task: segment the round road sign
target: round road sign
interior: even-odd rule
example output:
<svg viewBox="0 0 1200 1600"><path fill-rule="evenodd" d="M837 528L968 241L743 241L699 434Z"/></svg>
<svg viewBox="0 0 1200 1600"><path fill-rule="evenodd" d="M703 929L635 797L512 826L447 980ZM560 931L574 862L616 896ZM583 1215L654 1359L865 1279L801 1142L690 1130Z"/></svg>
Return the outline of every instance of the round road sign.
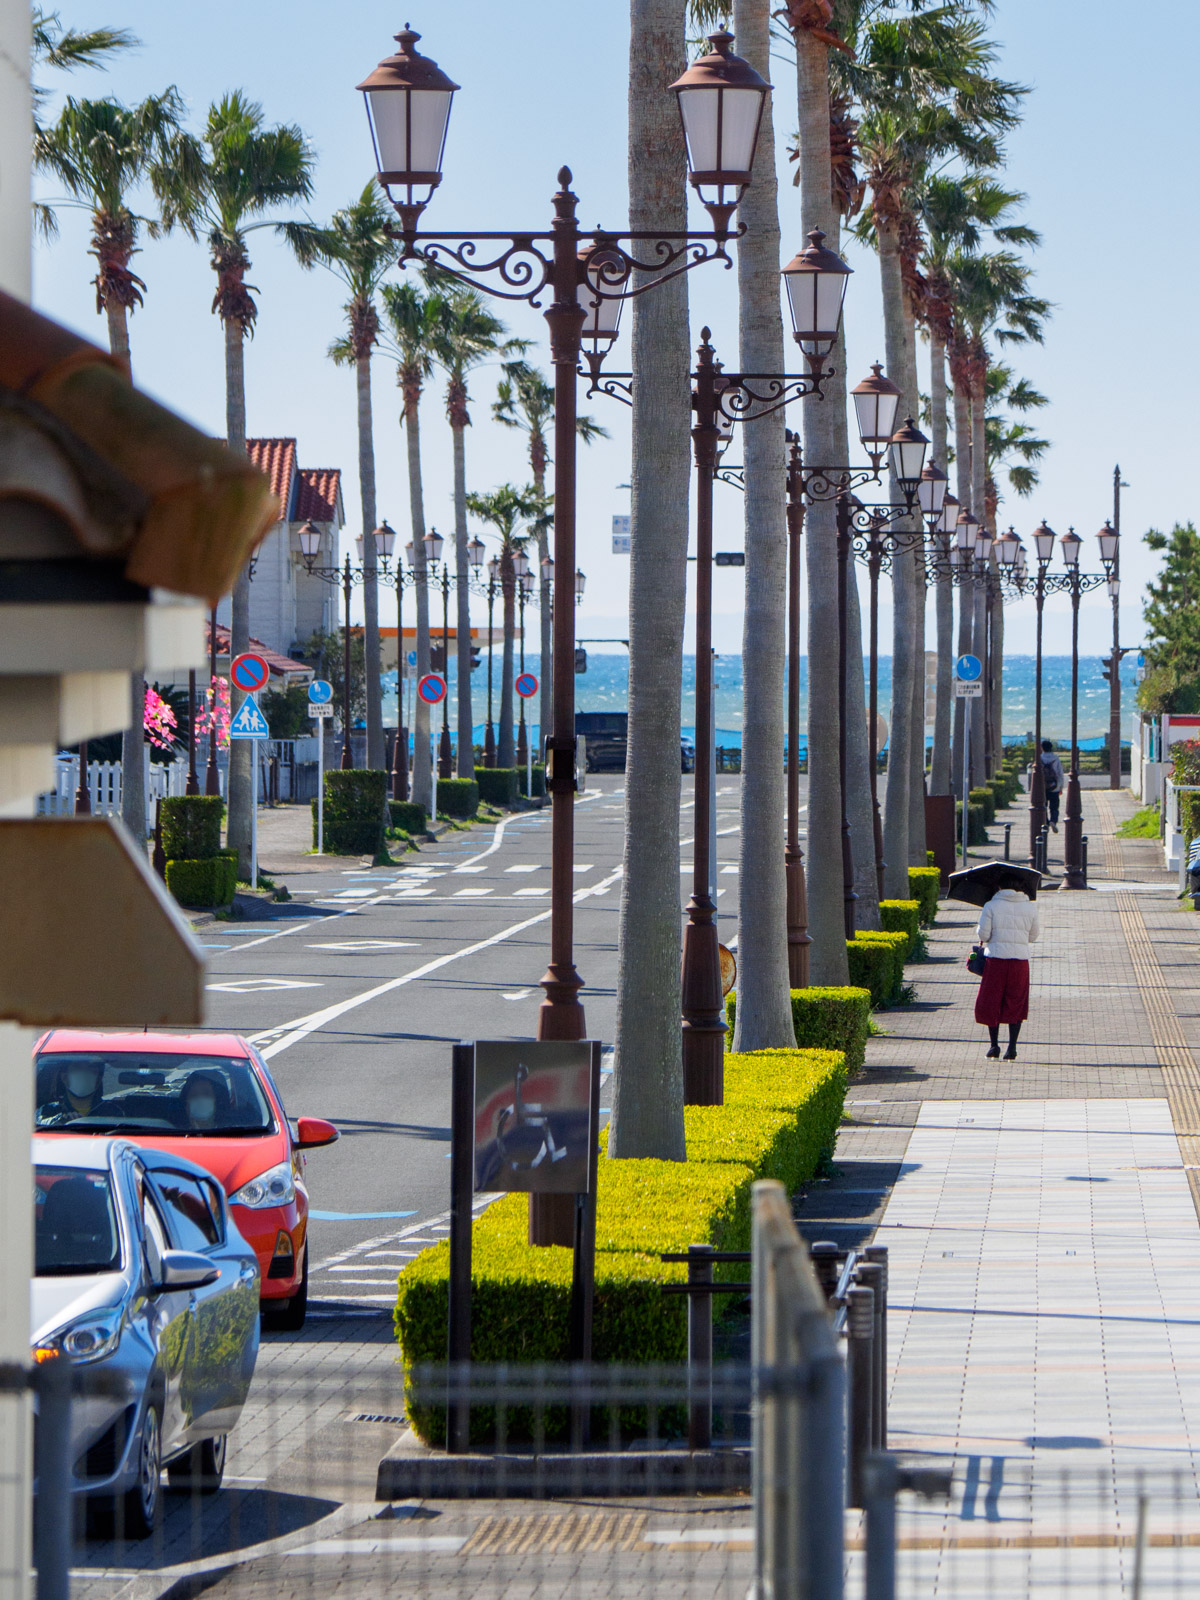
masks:
<svg viewBox="0 0 1200 1600"><path fill-rule="evenodd" d="M538 692L538 679L534 674L526 672L518 675L515 681L514 687L517 694L522 698L530 698Z"/></svg>
<svg viewBox="0 0 1200 1600"><path fill-rule="evenodd" d="M976 681L981 677L982 665L979 657L972 654L964 654L957 658L956 665L956 675L961 681L972 682Z"/></svg>
<svg viewBox="0 0 1200 1600"><path fill-rule="evenodd" d="M259 655L252 652L246 652L235 657L231 663L230 676L235 686L244 692L253 693L263 689L269 680L270 670L265 660Z"/></svg>
<svg viewBox="0 0 1200 1600"><path fill-rule="evenodd" d="M430 705L437 705L443 700L446 694L446 683L440 674L431 673L422 677L417 684L417 693L424 702Z"/></svg>
<svg viewBox="0 0 1200 1600"><path fill-rule="evenodd" d="M411 650L407 652L406 659L408 667L415 667L417 664L417 656L416 651Z"/></svg>
<svg viewBox="0 0 1200 1600"><path fill-rule="evenodd" d="M313 680L308 687L308 698L311 703L317 705L329 704L333 697L333 689L330 682L323 680Z"/></svg>

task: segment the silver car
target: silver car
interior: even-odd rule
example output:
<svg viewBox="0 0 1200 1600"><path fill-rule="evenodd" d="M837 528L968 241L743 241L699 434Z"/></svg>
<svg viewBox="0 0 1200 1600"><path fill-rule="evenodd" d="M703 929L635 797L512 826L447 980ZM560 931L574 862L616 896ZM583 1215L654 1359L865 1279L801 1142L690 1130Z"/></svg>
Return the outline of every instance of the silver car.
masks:
<svg viewBox="0 0 1200 1600"><path fill-rule="evenodd" d="M220 1185L203 1169L180 1155L134 1147L122 1139L57 1136L33 1138L36 1214L36 1273L32 1288L32 1345L35 1359L58 1355L105 1375L104 1393L77 1395L72 1408L73 1491L94 1501L126 1537L146 1537L155 1529L161 1512L160 1477L165 1464L172 1483L210 1493L221 1486L228 1434L238 1420L253 1375L259 1340L259 1269L255 1253L236 1230Z"/></svg>

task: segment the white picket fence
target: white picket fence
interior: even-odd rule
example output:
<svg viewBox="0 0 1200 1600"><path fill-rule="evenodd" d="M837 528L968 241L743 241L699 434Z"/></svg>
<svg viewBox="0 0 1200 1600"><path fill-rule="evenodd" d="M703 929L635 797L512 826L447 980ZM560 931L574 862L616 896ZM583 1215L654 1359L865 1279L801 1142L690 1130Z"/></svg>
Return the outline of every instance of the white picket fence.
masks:
<svg viewBox="0 0 1200 1600"><path fill-rule="evenodd" d="M153 832L157 800L170 796L182 795L186 792L187 762L180 758L168 764L152 762L147 748L145 755L146 834ZM122 795L122 763L88 762L87 784L92 814L97 815L120 815ZM37 797L38 815L74 815L79 778L79 756L62 754L57 758L55 788ZM220 774L222 794L225 787L225 772L222 768Z"/></svg>

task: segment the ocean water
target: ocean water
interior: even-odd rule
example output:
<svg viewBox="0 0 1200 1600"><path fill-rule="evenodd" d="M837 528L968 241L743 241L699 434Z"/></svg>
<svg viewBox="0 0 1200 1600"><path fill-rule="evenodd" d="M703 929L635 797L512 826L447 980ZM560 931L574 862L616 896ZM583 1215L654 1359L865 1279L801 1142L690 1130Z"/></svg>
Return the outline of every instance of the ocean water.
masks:
<svg viewBox="0 0 1200 1600"><path fill-rule="evenodd" d="M625 710L628 702L628 655L588 653L587 671L574 679L578 711ZM1004 666L1002 729L1006 739L1025 736L1034 726L1035 657L1007 655ZM717 659L715 703L718 745L740 746L743 717L742 657L728 654ZM1081 741L1102 739L1108 729L1109 685L1102 675L1103 658L1092 656L1079 658L1079 732ZM1059 741L1070 738L1071 661L1069 656L1043 656L1043 734ZM692 736L695 710L695 657L684 656L680 727L684 737ZM1122 673L1122 718L1126 738L1136 685L1136 656L1125 657ZM487 701L486 662L473 675L473 704L478 742L482 740ZM891 688L891 657L879 658L879 702L882 715L888 716ZM396 724L395 672L384 676L384 720L390 727ZM803 729L807 706L807 658L800 661L801 725ZM451 725L454 720L455 675L451 664ZM499 662L495 674L494 710L498 718ZM539 657L526 656L527 670L537 673ZM406 678L406 693L411 705L412 677ZM435 727L440 725L440 713L435 711ZM530 703L536 716L537 698Z"/></svg>

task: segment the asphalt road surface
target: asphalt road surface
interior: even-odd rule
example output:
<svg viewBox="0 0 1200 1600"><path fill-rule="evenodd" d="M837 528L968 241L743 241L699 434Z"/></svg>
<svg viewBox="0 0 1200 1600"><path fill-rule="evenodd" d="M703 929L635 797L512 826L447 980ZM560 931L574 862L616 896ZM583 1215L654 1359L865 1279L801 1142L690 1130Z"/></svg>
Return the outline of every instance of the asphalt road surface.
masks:
<svg viewBox="0 0 1200 1600"><path fill-rule="evenodd" d="M444 1230L449 1196L449 1047L460 1039L534 1037L548 955L551 815L547 808L448 835L391 867L361 870L341 860L292 880L296 901L268 922L214 923L199 932L209 957L209 1026L230 1028L254 1038L267 1057L290 1113L326 1116L342 1130L339 1144L309 1156L308 1177L312 1208L311 1296L389 1305L398 1267ZM616 945L625 810L622 776L593 776L577 803L575 940L589 1035L611 1044L615 1015ZM736 934L739 779L718 778L718 905L723 943ZM690 888L692 785L685 777L681 821L681 908Z"/></svg>

